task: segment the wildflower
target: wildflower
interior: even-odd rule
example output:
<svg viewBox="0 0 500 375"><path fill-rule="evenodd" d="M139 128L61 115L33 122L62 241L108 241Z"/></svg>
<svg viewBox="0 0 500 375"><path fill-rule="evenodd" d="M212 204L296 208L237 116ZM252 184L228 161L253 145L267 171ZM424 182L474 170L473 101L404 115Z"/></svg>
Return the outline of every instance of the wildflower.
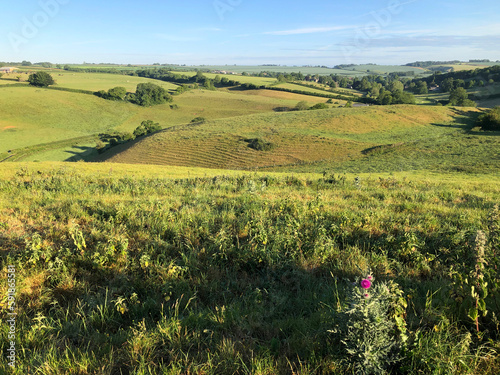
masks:
<svg viewBox="0 0 500 375"><path fill-rule="evenodd" d="M369 289L371 287L371 283L370 280L366 279L363 279L361 282L361 287L365 289Z"/></svg>
<svg viewBox="0 0 500 375"><path fill-rule="evenodd" d="M369 281L372 281L372 276L370 275L368 275L367 278Z"/></svg>
<svg viewBox="0 0 500 375"><path fill-rule="evenodd" d="M366 298L369 298L369 294L365 293L367 294L364 294L365 299Z"/></svg>

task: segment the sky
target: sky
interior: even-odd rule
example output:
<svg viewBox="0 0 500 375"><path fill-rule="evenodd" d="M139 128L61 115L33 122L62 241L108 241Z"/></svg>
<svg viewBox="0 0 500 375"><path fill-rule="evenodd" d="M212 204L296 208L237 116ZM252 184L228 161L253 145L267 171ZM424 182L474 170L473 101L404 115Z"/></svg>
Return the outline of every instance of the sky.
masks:
<svg viewBox="0 0 500 375"><path fill-rule="evenodd" d="M87 63L221 65L229 64L248 65L274 64L291 66L357 64L371 63L393 65L426 60L456 60L483 59L500 60L500 2L493 0L458 1L422 0L352 0L348 1L320 0L297 1L293 0L185 0L181 1L79 0L19 0L3 5L0 17L0 61L10 62L26 60L33 62L74 63Z"/></svg>

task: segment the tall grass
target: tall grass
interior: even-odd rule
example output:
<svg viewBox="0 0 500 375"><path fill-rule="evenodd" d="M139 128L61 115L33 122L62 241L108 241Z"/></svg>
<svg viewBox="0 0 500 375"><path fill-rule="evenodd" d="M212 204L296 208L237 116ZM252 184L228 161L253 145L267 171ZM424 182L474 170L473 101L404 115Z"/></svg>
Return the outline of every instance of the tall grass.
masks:
<svg viewBox="0 0 500 375"><path fill-rule="evenodd" d="M355 368L340 346L342 337L328 332L336 323L336 313L346 302L345 287L369 265L378 280L394 280L400 284L409 305L406 318L411 345L400 363L390 369L395 373L498 373L497 339L493 314L481 320L481 339L470 334L476 329L455 307L450 291L449 270L470 253L470 235L491 227L491 212L500 195L497 183L485 181L479 190L473 182L443 183L436 180L358 178L337 176L219 175L211 177L176 178L115 176L111 173L96 174L84 169L40 169L29 167L0 180L0 200L1 270L13 263L18 271L17 373L144 374L164 373L179 374L305 374L348 373ZM0 327L1 342L7 341L7 325ZM6 283L1 282L1 295L6 297ZM1 371L8 371L6 363L1 361ZM499 313L493 305L489 311Z"/></svg>

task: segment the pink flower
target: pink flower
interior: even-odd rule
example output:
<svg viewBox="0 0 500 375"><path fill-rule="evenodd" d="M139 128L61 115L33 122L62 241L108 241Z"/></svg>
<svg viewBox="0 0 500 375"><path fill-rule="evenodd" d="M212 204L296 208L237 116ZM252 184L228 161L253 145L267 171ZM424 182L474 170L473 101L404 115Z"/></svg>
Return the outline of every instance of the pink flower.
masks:
<svg viewBox="0 0 500 375"><path fill-rule="evenodd" d="M369 289L371 287L371 283L370 280L366 279L363 279L361 282L361 287L365 289Z"/></svg>
<svg viewBox="0 0 500 375"><path fill-rule="evenodd" d="M369 276L368 274L367 279L371 281L372 280L372 276L370 274Z"/></svg>
<svg viewBox="0 0 500 375"><path fill-rule="evenodd" d="M364 294L364 297L367 298L369 297L369 294Z"/></svg>

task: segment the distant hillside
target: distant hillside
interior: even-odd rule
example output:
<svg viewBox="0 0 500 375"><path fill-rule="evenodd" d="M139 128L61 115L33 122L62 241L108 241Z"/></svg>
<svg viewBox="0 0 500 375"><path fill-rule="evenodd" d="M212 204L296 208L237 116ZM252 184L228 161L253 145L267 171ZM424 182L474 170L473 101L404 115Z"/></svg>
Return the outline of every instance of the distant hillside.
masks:
<svg viewBox="0 0 500 375"><path fill-rule="evenodd" d="M447 125L455 123L458 115L451 108L435 107L389 106L346 109L338 108L325 110L267 114L262 114L210 121L204 124L178 126L170 128L158 133L115 148L100 156L99 161L108 161L112 162L237 169L288 167L314 163L341 163L364 158L367 150L380 146L414 141L457 131L457 129ZM267 151L259 151L252 148L250 140L258 139L271 144L271 149Z"/></svg>

